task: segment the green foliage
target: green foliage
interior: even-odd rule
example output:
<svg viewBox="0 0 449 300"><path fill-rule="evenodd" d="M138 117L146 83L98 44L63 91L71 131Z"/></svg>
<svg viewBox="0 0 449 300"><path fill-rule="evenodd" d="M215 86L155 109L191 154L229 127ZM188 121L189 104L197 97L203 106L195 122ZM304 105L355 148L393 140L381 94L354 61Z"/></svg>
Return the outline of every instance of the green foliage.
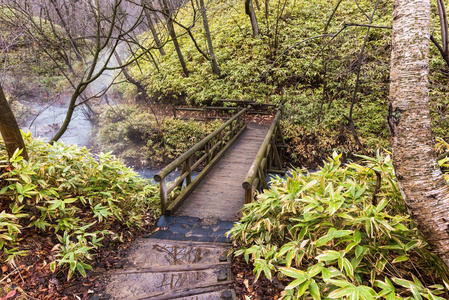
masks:
<svg viewBox="0 0 449 300"><path fill-rule="evenodd" d="M433 254L406 212L396 180L390 155L383 156L378 152L376 157L362 157L360 164L352 163L342 167L340 160L341 155L333 154L316 173L306 173L302 170L292 171L291 178L274 180L270 189L259 195L254 203L245 205L243 217L229 233L241 246L235 255L244 255L246 261L252 260L257 278L263 273L268 279L274 276L290 280L283 294L284 299L375 299L443 299L448 285L448 272L443 263ZM380 172L382 179L380 188L373 200L376 183L375 171Z"/></svg>
<svg viewBox="0 0 449 300"><path fill-rule="evenodd" d="M190 73L188 77L184 76L173 45L169 42L163 46L168 55L161 57L156 50L151 53L159 58L159 72L151 61L142 56L139 66L134 66L131 73L145 84L149 94L159 99L184 100L188 103L201 105L219 99L254 99L259 102L279 103L282 98L285 102L286 133L290 146L288 150L293 163L313 167L331 154L334 148L344 153L353 153L359 151L348 128L349 124L344 115L348 116L355 86L358 60L366 32L366 27L348 26L335 38L327 37L311 38L323 35L325 25L337 2L320 0L300 1L281 1L267 0L269 14L265 15L265 6L256 12L261 34L258 38L253 38L249 19L241 2L230 2L216 1L209 3L207 12L216 56L222 74L218 77L212 73L209 62L197 50L188 34L179 26L175 25L182 51ZM388 147L388 130L387 126L391 30L371 27L363 55L359 82L353 114L355 124L360 140L373 155L376 149ZM445 138L449 125L447 120L448 106L448 87L447 67L435 47L431 47L432 117L435 133ZM374 5L370 0L342 1L327 30L329 34L337 33L347 24L367 24L366 14L370 15ZM206 50L204 30L200 20L193 20L191 4L182 7L175 20L190 28L200 48ZM377 26L391 26L392 1L379 1L373 23ZM434 36L439 39L439 27L435 26ZM151 34L147 33L144 37L152 41Z"/></svg>
<svg viewBox="0 0 449 300"><path fill-rule="evenodd" d="M158 125L153 115L148 111L141 107L130 105L122 105L119 107L112 107L101 114L98 126L98 134L95 141L104 149L115 152L122 158L128 161L138 161L143 164L152 164L170 161L174 159L183 153L200 140L220 126L223 122L217 121L210 122L206 125L202 123L191 120L185 121L168 118L159 121L162 122Z"/></svg>
<svg viewBox="0 0 449 300"><path fill-rule="evenodd" d="M67 81L59 71L67 69L66 61L67 57L63 57L57 53L63 51L65 55L71 51L71 46L62 29L58 24L52 24L44 18L25 16L24 11L12 9L6 5L0 5L0 37L3 42L1 47L2 53L2 61L7 75L5 78L4 88L18 97L29 95L36 96L36 91L44 91L47 93L53 93L57 87L58 83ZM59 67L54 67L56 63Z"/></svg>
<svg viewBox="0 0 449 300"><path fill-rule="evenodd" d="M38 230L58 234L60 245L56 260L52 264L52 269L68 270L68 279L77 271L84 276L85 270L90 268L86 261L92 258L95 249L101 246L101 241L105 235L113 235L113 224L120 223L129 227L140 225L140 215L148 210L158 215L158 204L157 187L138 177L136 173L108 154L101 154L97 157L93 156L84 148L57 143L50 145L40 140L31 138L31 134L25 134L24 137L30 159L24 162L18 150L9 162L2 142L0 144L0 207L2 211L0 215L0 248L10 260L14 258L14 253L20 253L15 247L19 233L23 228L34 227Z"/></svg>

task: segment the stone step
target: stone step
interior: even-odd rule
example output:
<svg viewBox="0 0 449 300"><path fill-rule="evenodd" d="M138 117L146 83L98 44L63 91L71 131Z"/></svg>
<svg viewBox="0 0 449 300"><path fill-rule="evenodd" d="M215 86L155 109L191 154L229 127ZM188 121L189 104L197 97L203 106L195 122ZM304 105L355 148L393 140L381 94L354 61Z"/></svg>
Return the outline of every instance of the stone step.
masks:
<svg viewBox="0 0 449 300"><path fill-rule="evenodd" d="M221 287L228 285L231 286L232 283L225 283L225 284L217 286L193 287L189 289L175 290L170 291L163 294L156 295L143 298L143 299L160 300L172 299L181 300L232 300L237 299L234 289L224 288Z"/></svg>
<svg viewBox="0 0 449 300"><path fill-rule="evenodd" d="M130 268L148 268L160 266L186 265L212 263L216 263L227 260L227 253L230 249L230 244L220 244L204 243L188 241L183 241L163 240L151 238L141 238L136 241L130 250L125 267Z"/></svg>

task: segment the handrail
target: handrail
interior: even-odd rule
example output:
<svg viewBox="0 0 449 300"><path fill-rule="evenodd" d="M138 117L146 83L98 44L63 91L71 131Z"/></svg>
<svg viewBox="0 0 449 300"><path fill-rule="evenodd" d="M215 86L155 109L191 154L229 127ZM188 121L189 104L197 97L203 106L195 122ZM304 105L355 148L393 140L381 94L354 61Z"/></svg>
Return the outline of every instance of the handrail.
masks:
<svg viewBox="0 0 449 300"><path fill-rule="evenodd" d="M245 179L242 184L242 186L245 190L245 203L251 203L254 197L254 192L256 189L260 191L263 188L268 188L266 180L267 171L281 173L286 173L282 168L282 164L278 149L282 145L278 145L276 139L279 138L283 144L285 144L281 134L279 122L281 118L281 111L279 110L276 115L258 152L249 170ZM278 169L272 169L274 163Z"/></svg>
<svg viewBox="0 0 449 300"><path fill-rule="evenodd" d="M201 108L185 107L172 107L173 117L178 119L185 120L192 119L196 121L206 121L213 119L230 119L227 117L220 117L209 113L212 111L227 111L240 110L241 106L248 107L247 114L268 114L272 115L271 108L277 105L270 103L258 103L253 100L231 100L219 99L218 102L223 103L227 102L236 104L239 106L231 106L227 107L217 106L205 106ZM183 112L195 112L197 113L194 117L190 118L182 114L179 116L176 111Z"/></svg>
<svg viewBox="0 0 449 300"><path fill-rule="evenodd" d="M238 111L242 109L242 107L238 106L231 107L209 106L204 106L203 108L177 107L173 107L172 112L173 110L173 117L179 119L184 120L193 119L191 118L183 117L178 117L176 111L193 112L203 113L203 118L193 118L196 121L204 121L208 122L208 120L217 119L229 119L232 117L221 117L210 115L211 110L212 111L227 111L228 113L234 111Z"/></svg>
<svg viewBox="0 0 449 300"><path fill-rule="evenodd" d="M202 178L207 174L218 159L240 135L246 127L245 117L248 109L244 108L223 124L213 132L192 147L155 175L154 180L159 183L162 214L170 213L173 210L188 196ZM186 180L186 187L180 195L168 207L168 194L177 187L181 187ZM180 176L168 187L167 187L165 178L183 164ZM191 178L191 171L206 161L206 166L192 182ZM193 162L196 152L203 150L204 147L205 154ZM228 126L230 131L225 134L224 131Z"/></svg>

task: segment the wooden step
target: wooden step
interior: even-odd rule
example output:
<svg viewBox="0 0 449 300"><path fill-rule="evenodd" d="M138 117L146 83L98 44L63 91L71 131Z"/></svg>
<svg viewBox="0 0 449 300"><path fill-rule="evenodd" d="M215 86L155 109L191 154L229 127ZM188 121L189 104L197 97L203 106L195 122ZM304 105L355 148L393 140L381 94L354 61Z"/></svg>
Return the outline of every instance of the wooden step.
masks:
<svg viewBox="0 0 449 300"><path fill-rule="evenodd" d="M231 261L226 257L231 244L206 243L186 241L163 240L148 238L139 238L130 249L124 268L112 270L106 274L103 280L106 284L106 294L112 299L126 300L131 299L175 299L196 300L203 299L208 300L223 299L223 293L231 291L232 285Z"/></svg>

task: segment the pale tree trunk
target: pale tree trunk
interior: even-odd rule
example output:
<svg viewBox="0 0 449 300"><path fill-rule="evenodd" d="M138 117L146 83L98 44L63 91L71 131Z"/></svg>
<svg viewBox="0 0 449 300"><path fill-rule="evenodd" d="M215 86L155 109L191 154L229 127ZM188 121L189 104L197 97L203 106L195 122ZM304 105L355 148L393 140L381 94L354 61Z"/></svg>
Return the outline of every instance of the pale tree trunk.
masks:
<svg viewBox="0 0 449 300"><path fill-rule="evenodd" d="M212 70L216 75L220 75L220 70L219 68L216 60L214 51L209 27L206 13L206 9L204 4L204 0L200 0L200 6L202 13L203 24L205 29L205 33L208 45L210 58L211 60Z"/></svg>
<svg viewBox="0 0 449 300"><path fill-rule="evenodd" d="M431 123L429 111L428 79L429 69L429 52L431 5L430 0L395 0L393 16L392 53L391 59L390 112L388 119L395 171L403 198L412 218L425 239L430 245L435 253L449 266L449 188L438 165L434 149L434 139L431 133Z"/></svg>
<svg viewBox="0 0 449 300"><path fill-rule="evenodd" d="M253 32L253 37L257 37L259 35L259 31L258 24L252 1L253 0L245 0L245 10L246 14L250 17L251 24Z"/></svg>
<svg viewBox="0 0 449 300"><path fill-rule="evenodd" d="M23 149L21 156L26 160L28 160L28 156L21 133L16 120L7 101L1 86L0 87L0 132L6 147L7 153L9 158L11 158L17 149Z"/></svg>

